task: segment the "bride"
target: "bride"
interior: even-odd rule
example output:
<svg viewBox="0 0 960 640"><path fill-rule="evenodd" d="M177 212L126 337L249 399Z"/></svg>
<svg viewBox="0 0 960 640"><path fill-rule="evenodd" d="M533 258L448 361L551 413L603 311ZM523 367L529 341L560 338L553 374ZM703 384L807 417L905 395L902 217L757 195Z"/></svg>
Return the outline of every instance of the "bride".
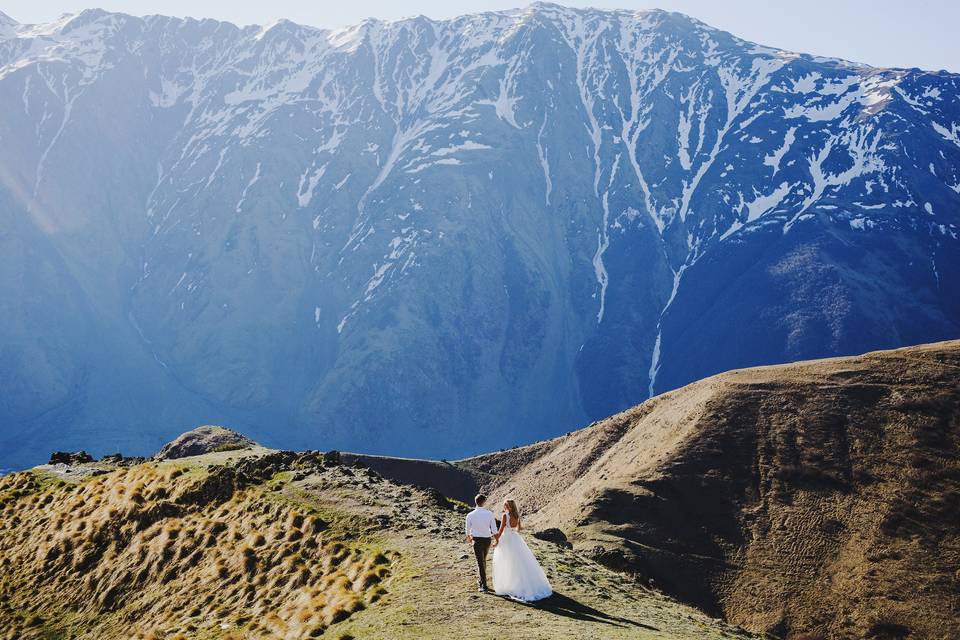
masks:
<svg viewBox="0 0 960 640"><path fill-rule="evenodd" d="M552 589L543 570L519 533L521 526L521 520L515 501L509 498L504 503L504 510L499 530L495 537L497 543L494 549L493 560L493 574L494 590L496 594L528 602L542 599L552 595Z"/></svg>

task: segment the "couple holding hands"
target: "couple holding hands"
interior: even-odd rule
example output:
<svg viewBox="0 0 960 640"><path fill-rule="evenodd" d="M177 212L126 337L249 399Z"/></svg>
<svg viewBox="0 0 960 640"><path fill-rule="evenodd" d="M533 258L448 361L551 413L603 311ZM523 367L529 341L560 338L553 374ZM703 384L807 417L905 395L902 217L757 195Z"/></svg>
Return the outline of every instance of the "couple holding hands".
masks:
<svg viewBox="0 0 960 640"><path fill-rule="evenodd" d="M496 594L526 602L536 601L552 595L552 589L542 568L520 534L521 520L515 501L511 499L504 500L502 517L498 524L493 512L485 508L486 496L480 494L475 497L476 508L467 515L465 524L467 539L473 546L478 568L478 591L486 593L490 591L487 581L486 563L489 550L493 545L493 590Z"/></svg>

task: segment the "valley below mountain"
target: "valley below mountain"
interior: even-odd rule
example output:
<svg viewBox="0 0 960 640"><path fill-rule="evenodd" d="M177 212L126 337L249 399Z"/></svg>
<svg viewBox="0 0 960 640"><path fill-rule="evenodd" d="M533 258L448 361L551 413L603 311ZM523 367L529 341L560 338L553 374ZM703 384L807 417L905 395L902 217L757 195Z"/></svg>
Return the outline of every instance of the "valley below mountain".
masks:
<svg viewBox="0 0 960 640"><path fill-rule="evenodd" d="M960 340L847 357L731 371L683 387L559 438L452 462L321 451L290 452L267 449L222 427L205 427L183 435L154 460L58 454L46 465L0 478L0 626L10 638L301 638L438 638L501 638L503 625L519 625L529 638L747 638L755 634L786 638L953 638L960 634L960 461ZM532 606L473 592L472 560L462 539L463 502L479 490L490 492L493 504L509 495L522 506L529 541L558 593Z"/></svg>
<svg viewBox="0 0 960 640"><path fill-rule="evenodd" d="M88 10L47 24L27 25L0 14L0 466L22 469L43 461L53 441L61 448L146 455L197 423L228 424L267 446L299 448L331 447L392 455L456 458L554 436L722 370L945 340L960 335L960 79L955 73L879 68L759 46L674 12L586 10L538 2L523 9L446 19L371 20L335 32L282 21L263 26Z"/></svg>

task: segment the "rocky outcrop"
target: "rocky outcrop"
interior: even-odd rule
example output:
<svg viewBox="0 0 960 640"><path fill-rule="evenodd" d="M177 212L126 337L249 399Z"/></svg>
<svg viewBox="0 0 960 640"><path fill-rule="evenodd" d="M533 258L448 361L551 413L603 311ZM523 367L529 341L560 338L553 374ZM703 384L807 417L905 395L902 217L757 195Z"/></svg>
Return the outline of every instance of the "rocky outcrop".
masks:
<svg viewBox="0 0 960 640"><path fill-rule="evenodd" d="M163 447L153 458L157 460L169 460L218 452L245 449L257 446L255 442L241 434L221 426L202 426L183 434Z"/></svg>
<svg viewBox="0 0 960 640"><path fill-rule="evenodd" d="M71 452L56 451L51 454L48 464L63 464L72 465L93 462L94 458L85 451Z"/></svg>
<svg viewBox="0 0 960 640"><path fill-rule="evenodd" d="M553 527L533 532L532 535L537 538L543 540L568 548L572 548L573 546L569 541L564 533L558 528Z"/></svg>

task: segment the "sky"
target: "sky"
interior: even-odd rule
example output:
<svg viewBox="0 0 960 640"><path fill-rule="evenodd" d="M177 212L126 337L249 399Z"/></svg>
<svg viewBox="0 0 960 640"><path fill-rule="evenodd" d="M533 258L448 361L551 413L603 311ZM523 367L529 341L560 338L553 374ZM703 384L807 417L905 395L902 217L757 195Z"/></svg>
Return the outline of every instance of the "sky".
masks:
<svg viewBox="0 0 960 640"><path fill-rule="evenodd" d="M681 12L749 41L798 52L841 58L882 67L913 67L960 72L960 0L736 0L566 0L560 4L606 8L648 9L657 8ZM235 0L0 0L0 10L22 23L49 22L64 13L74 13L90 6L137 15L157 14L226 20L240 25L269 23L279 18L322 28L339 28L372 17L391 20L421 14L438 20L472 12L507 9L526 5L528 0L337 0L271 0L267 2L239 2Z"/></svg>

